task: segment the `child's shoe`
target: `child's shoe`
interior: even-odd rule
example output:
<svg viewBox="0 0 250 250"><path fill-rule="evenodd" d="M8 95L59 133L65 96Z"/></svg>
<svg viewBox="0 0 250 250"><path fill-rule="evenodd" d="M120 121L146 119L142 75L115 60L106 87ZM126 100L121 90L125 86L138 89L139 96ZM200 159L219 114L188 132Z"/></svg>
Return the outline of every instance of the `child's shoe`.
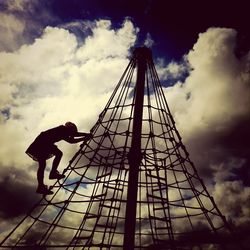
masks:
<svg viewBox="0 0 250 250"><path fill-rule="evenodd" d="M49 177L49 179L58 179L58 180L66 177L65 176L64 174L61 174L57 171L51 171Z"/></svg>
<svg viewBox="0 0 250 250"><path fill-rule="evenodd" d="M46 185L39 185L36 191L36 193L47 195L50 195L54 193L49 189L48 189Z"/></svg>

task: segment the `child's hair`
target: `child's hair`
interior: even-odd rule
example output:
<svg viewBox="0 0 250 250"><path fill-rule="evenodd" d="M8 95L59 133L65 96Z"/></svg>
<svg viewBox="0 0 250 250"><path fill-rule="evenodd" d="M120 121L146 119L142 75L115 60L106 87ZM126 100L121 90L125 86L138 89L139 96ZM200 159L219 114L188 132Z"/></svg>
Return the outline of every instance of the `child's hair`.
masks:
<svg viewBox="0 0 250 250"><path fill-rule="evenodd" d="M67 127L73 135L75 133L77 132L77 127L74 123L70 122L66 122L65 125L65 127Z"/></svg>

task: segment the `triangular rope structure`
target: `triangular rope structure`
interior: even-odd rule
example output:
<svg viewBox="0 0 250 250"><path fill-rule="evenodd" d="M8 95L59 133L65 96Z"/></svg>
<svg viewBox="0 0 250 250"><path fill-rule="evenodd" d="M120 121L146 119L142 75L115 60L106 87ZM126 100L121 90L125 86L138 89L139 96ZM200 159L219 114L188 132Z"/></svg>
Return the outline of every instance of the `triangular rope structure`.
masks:
<svg viewBox="0 0 250 250"><path fill-rule="evenodd" d="M54 195L43 197L27 214L23 219L0 244L2 248L45 249L122 249L126 250L139 249L205 249L209 244L220 245L220 232L224 233L229 227L225 218L221 213L206 188L189 156L176 127L165 98L152 58L151 51L145 47L136 49L126 69L114 90L106 106L99 116L98 120L91 130L93 137L90 141L83 143L64 171L66 178L56 182L53 186Z"/></svg>

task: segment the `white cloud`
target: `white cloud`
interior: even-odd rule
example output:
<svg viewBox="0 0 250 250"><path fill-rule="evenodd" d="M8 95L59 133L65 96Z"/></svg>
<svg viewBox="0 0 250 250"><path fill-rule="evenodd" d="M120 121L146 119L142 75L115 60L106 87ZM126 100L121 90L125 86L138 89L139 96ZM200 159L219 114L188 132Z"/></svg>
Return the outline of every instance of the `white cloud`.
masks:
<svg viewBox="0 0 250 250"><path fill-rule="evenodd" d="M167 98L175 116L179 128L185 136L186 139L198 130L203 130L212 129L213 131L227 129L229 125L233 124L235 119L250 113L249 75L245 71L244 61L240 61L235 57L234 50L236 39L236 33L233 29L211 28L204 33L200 34L199 39L187 56L187 60L193 70L190 73L184 84L178 84L170 88L166 89ZM172 96L176 96L177 99L173 100Z"/></svg>
<svg viewBox="0 0 250 250"><path fill-rule="evenodd" d="M30 1L26 0L10 0L6 2L7 6L7 7L9 11L24 11L25 9L26 6L27 8L27 3ZM31 0L30 2L32 2Z"/></svg>
<svg viewBox="0 0 250 250"><path fill-rule="evenodd" d="M24 45L18 50L11 53L0 53L0 71L2 76L0 80L1 90L1 110L9 109L9 119L2 115L0 126L2 130L1 141L5 141L7 145L0 149L0 164L7 166L12 164L18 167L27 167L33 163L24 154L25 149L28 145L41 131L63 123L69 120L75 121L79 126L79 130L88 130L92 127L104 105L126 66L128 51L136 39L136 30L130 21L126 19L121 29L112 30L110 21L101 20L96 22L93 32L93 36L88 37L83 45L78 48L76 37L63 28L57 28L47 27L40 38L36 39L32 45ZM14 153L15 157L11 157Z"/></svg>
<svg viewBox="0 0 250 250"><path fill-rule="evenodd" d="M250 203L250 189L249 187L245 187L241 181L227 181L227 182L216 184L215 187L213 195L214 195L215 199L218 203L219 206L224 213L228 218L232 219L236 226L237 225L247 222L250 223L249 215L250 217L250 211L249 207Z"/></svg>
<svg viewBox="0 0 250 250"><path fill-rule="evenodd" d="M237 177L234 172L235 171L243 166L244 163L245 165L245 159L241 159L229 158L227 162L226 159L218 164L212 165L214 164L211 164L211 168L213 171L213 178L216 183L222 183L230 178L235 178Z"/></svg>
<svg viewBox="0 0 250 250"><path fill-rule="evenodd" d="M36 37L41 35L42 31L49 23L53 22L58 21L57 17L53 16L49 8L50 4L47 0L45 3L38 0L2 0L0 8L0 31L2 35L0 41L0 51L4 51L11 52L17 50L21 45L34 43L33 42Z"/></svg>
<svg viewBox="0 0 250 250"><path fill-rule="evenodd" d="M78 50L76 55L79 60L85 60L89 59L98 60L109 57L124 57L128 54L128 49L134 44L136 37L137 30L133 25L131 21L125 20L121 29L115 30L111 29L111 21L107 20L100 20L96 22L96 27L93 31L93 35L86 38L84 45Z"/></svg>
<svg viewBox="0 0 250 250"><path fill-rule="evenodd" d="M173 61L166 63L164 59L165 58L158 58L156 62L156 68L158 75L163 83L171 86L175 85L178 80L180 81L183 78L183 80L184 80L186 76L191 69L189 63L188 63L186 55L184 55L182 61L178 62ZM184 95L186 95L185 91L181 88L181 91ZM179 84L178 83L179 87L183 87Z"/></svg>
<svg viewBox="0 0 250 250"><path fill-rule="evenodd" d="M144 46L151 48L153 46L154 42L154 40L153 40L151 35L149 34L151 33L147 33L146 38L144 42Z"/></svg>
<svg viewBox="0 0 250 250"><path fill-rule="evenodd" d="M206 32L199 35L199 38L193 48L185 57L189 70L189 74L184 83L178 82L173 86L165 89L166 96L176 123L178 129L183 138L191 157L200 169L203 174L211 177L211 173L210 164L215 164L226 163L229 157L242 158L243 147L248 146L247 142L244 138L244 131L247 133L247 125L243 125L249 123L250 111L250 75L246 71L247 60L245 58L240 60L235 57L234 48L236 44L236 33L233 29L217 28L210 28ZM184 65L181 63L180 68ZM238 146L240 142L241 148ZM245 154L243 158L248 156Z"/></svg>
<svg viewBox="0 0 250 250"><path fill-rule="evenodd" d="M0 12L0 31L1 35L0 44L0 51L16 49L20 43L23 39L22 37L25 26L25 22L24 21L17 18L13 15Z"/></svg>

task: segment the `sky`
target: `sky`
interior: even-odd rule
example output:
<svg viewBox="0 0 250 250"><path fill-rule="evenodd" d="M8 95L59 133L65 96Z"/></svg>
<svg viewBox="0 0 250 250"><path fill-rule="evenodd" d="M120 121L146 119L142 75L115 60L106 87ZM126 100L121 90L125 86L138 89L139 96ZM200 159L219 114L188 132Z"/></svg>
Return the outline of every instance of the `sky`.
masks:
<svg viewBox="0 0 250 250"><path fill-rule="evenodd" d="M140 0L136 1L124 0L117 1L43 0L1 0L0 5L0 125L1 132L0 163L0 229L18 221L39 197L35 194L36 184L36 164L23 152L40 132L68 121L74 121L82 131L89 131L94 124L128 63L131 52L135 47L145 45L152 49L155 64L169 105L179 131L194 163L221 211L245 234L250 231L250 54L250 36L248 30L248 9L243 1L233 1L216 3L212 1L175 1L175 2ZM61 142L57 144L65 154L58 169L62 169L78 147Z"/></svg>

